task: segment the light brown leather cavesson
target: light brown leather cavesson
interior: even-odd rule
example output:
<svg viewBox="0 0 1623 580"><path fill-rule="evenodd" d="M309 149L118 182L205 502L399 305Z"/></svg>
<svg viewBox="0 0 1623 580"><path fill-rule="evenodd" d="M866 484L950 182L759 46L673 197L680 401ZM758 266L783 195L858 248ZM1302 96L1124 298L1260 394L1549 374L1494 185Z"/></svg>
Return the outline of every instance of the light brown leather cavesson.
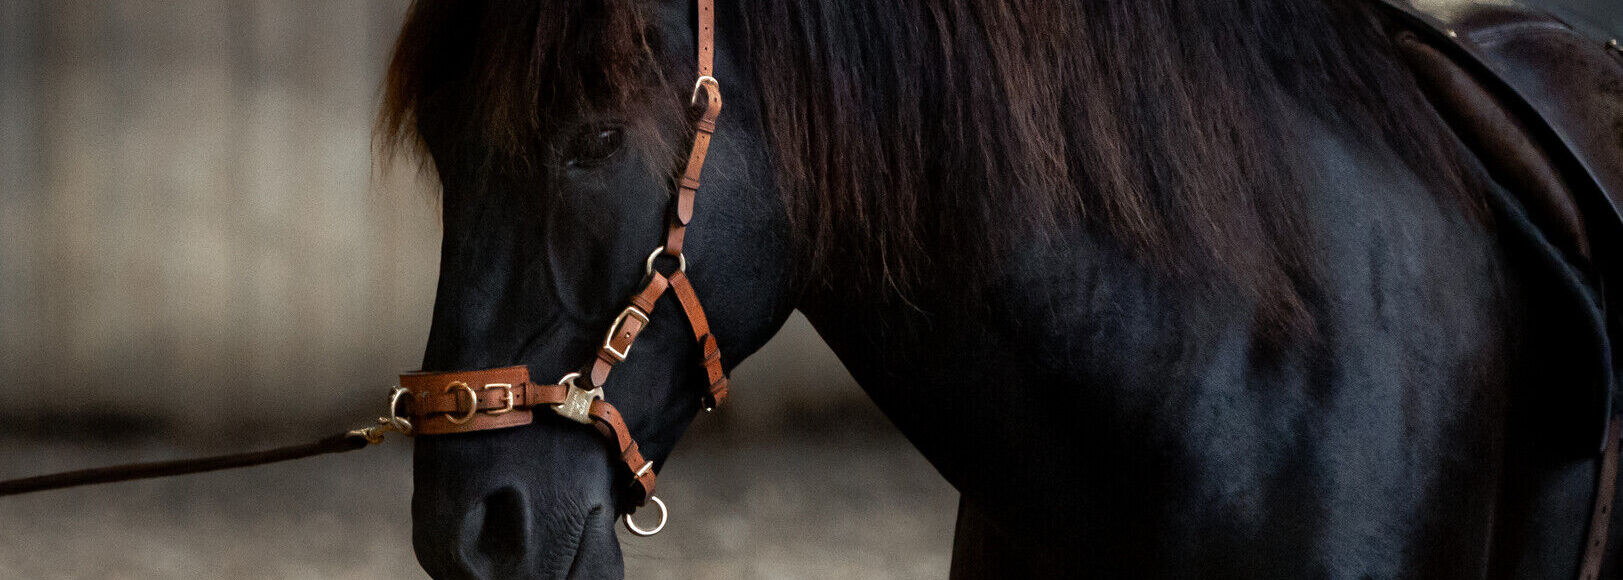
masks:
<svg viewBox="0 0 1623 580"><path fill-rule="evenodd" d="M660 298L670 290L679 302L699 345L709 384L701 400L707 411L720 405L728 395L728 381L721 363L721 354L699 299L685 273L687 264L682 251L687 227L692 218L699 180L722 104L718 82L713 75L714 35L714 0L698 0L697 58L698 75L689 104L700 109L686 166L678 179L667 225L665 244L648 256L645 282L613 320L596 355L579 370L549 384L531 381L526 365L470 371L404 374L399 385L408 394L409 415L416 435L438 435L521 426L534 422L536 409L549 409L569 420L594 426L615 449L632 483L632 509L643 505L654 496L656 480L652 462L644 457L619 411L603 397L603 387L614 367L628 358L635 340L647 326ZM678 266L669 274L660 273L655 264L662 258L671 258Z"/></svg>

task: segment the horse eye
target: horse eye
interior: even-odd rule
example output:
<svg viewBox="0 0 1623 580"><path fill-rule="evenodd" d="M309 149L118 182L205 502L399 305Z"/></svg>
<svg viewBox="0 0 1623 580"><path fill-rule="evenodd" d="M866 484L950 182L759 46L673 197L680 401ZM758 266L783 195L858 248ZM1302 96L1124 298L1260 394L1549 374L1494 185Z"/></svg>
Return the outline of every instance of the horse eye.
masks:
<svg viewBox="0 0 1623 580"><path fill-rule="evenodd" d="M623 130L618 127L599 127L587 128L570 141L567 150L568 165L572 167L591 167L600 164L608 159L621 149L623 142Z"/></svg>

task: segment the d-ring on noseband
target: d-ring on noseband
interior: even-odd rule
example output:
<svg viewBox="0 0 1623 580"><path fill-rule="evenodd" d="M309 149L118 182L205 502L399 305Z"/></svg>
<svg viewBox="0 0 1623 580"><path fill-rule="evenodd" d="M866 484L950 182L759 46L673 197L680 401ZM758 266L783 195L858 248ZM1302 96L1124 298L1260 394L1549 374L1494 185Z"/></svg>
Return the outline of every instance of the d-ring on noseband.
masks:
<svg viewBox="0 0 1623 580"><path fill-rule="evenodd" d="M700 402L707 411L725 401L729 385L721 363L719 346L711 333L705 313L686 274L687 262L682 249L686 228L692 218L699 179L721 107L720 83L713 75L714 33L714 0L698 0L698 75L691 101L704 109L697 120L686 166L677 183L664 244L652 252L646 263L646 281L611 324L596 355L577 373L571 373L553 385L530 382L527 366L440 373L413 373L400 376L400 387L410 394L410 420L399 420L420 435L435 435L512 427L532 423L536 408L549 408L562 417L595 427L614 448L631 482L628 509L623 524L637 536L650 536L662 530L669 516L664 502L654 496L656 478L652 462L644 457L618 410L604 399L603 386L614 367L628 358L632 344L648 324L659 299L669 290L677 297L700 349L710 386ZM658 524L648 530L635 525L630 514L651 500L659 512ZM653 267L661 254L676 258L678 267L667 276Z"/></svg>

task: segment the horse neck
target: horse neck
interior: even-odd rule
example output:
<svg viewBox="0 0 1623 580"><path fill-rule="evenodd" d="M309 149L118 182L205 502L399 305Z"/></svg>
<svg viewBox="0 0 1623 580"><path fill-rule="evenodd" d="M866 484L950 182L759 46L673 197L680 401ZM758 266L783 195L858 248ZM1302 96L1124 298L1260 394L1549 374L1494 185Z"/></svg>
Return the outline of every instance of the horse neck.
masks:
<svg viewBox="0 0 1623 580"><path fill-rule="evenodd" d="M970 279L950 271L927 275L903 294L836 283L807 291L799 307L876 404L959 490L994 492L1016 483L1036 459L1000 448L966 449L964 441L1036 440L1049 435L1053 423L1046 415L1057 406L1076 408L1065 390L1086 372L1069 337L1084 336L1092 304L1073 296L1115 253L1081 232L1071 232L1067 244L1040 244L1005 258ZM977 474L1000 473L997 483L981 480Z"/></svg>
<svg viewBox="0 0 1623 580"><path fill-rule="evenodd" d="M1098 525L1132 523L1107 535L1117 547L1152 546L1171 528L1223 530L1223 522L1146 519L1129 506L1174 514L1193 488L1243 504L1251 490L1265 490L1285 502L1321 474L1293 467L1351 461L1411 488L1388 495L1374 519L1409 517L1423 481L1404 474L1436 465L1439 458L1402 449L1448 450L1491 460L1502 400L1515 321L1505 321L1512 281L1491 233L1435 198L1393 155L1368 152L1356 137L1309 126L1303 156L1324 178L1303 191L1318 264L1331 264L1309 300L1320 334L1270 347L1257 323L1260 302L1201 280L1182 280L1132 257L1121 244L1081 228L1053 233L994 262L983 277L962 277L949 270L926 274L904 300L836 281L811 290L800 307L877 404L973 506L1057 525L1067 514ZM1440 522L1460 513L1474 518L1492 490L1486 478L1425 514ZM1388 455L1343 454L1344 449L1378 448ZM958 264L949 256L932 256L931 264ZM1298 455L1272 453L1269 446L1286 446ZM1262 474L1286 474L1292 479L1266 480ZM1334 506L1303 506L1329 515ZM1067 498L1061 507L1042 503L1056 497Z"/></svg>

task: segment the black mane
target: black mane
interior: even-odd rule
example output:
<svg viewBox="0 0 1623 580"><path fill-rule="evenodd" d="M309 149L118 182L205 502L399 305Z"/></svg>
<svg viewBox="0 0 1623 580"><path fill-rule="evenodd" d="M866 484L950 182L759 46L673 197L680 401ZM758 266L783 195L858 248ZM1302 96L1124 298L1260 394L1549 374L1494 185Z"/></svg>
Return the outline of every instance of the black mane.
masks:
<svg viewBox="0 0 1623 580"><path fill-rule="evenodd" d="M817 255L850 265L902 288L916 282L928 255L969 257L956 263L995 259L984 252L1032 241L1013 238L1081 221L1176 275L1225 278L1241 291L1260 296L1278 323L1299 313L1298 285L1310 283L1312 265L1300 263L1299 176L1293 174L1293 137L1280 113L1287 101L1393 149L1444 199L1482 216L1465 183L1470 177L1441 136L1447 135L1390 48L1384 26L1364 3L1335 0L1101 0L1062 2L1023 0L753 1L743 14L781 184ZM835 260L835 247L842 257L861 247L869 254Z"/></svg>
<svg viewBox="0 0 1623 580"><path fill-rule="evenodd" d="M1384 24L1364 2L1336 0L761 0L720 6L722 28L737 26L745 34L745 59L753 65L779 183L800 236L821 272L901 290L944 271L931 267L929 256L956 256L952 267L989 260L1034 233L1082 223L1174 276L1207 278L1261 300L1270 326L1302 318L1301 293L1314 277L1300 250L1300 177L1293 161L1294 137L1279 114L1289 103L1364 134L1371 145L1391 148L1428 182L1440 200L1484 220L1471 177L1391 48ZM527 131L541 131L549 114L567 106L617 107L678 101L690 73L660 72L685 57L662 54L638 1L551 2L539 12L531 1L418 0L397 48L382 120L385 135L444 133L451 142L480 142L517 160L530 156Z"/></svg>

